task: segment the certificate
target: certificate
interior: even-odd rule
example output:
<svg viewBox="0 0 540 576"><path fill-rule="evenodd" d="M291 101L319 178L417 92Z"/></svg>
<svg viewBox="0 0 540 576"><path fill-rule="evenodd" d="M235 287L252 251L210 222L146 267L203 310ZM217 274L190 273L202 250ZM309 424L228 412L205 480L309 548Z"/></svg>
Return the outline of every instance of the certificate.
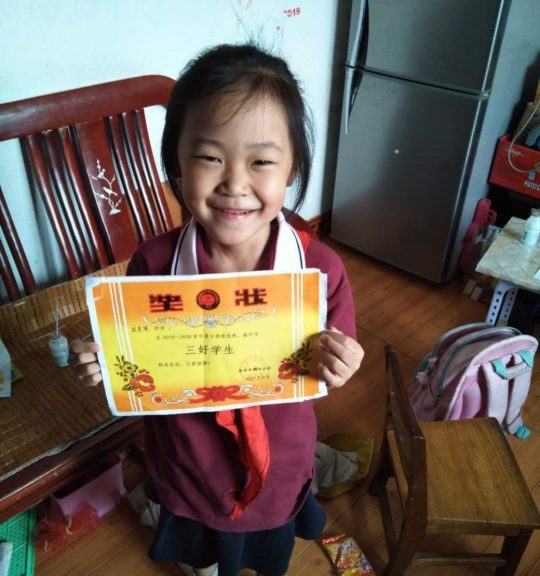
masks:
<svg viewBox="0 0 540 576"><path fill-rule="evenodd" d="M308 269L290 273L268 271L243 273L184 276L99 277L87 278L86 293L94 339L102 346L98 355L110 410L115 415L148 415L220 410L267 404L295 402L326 395L326 386L318 376L319 348L317 334L324 328L326 319L326 275L317 270Z"/></svg>

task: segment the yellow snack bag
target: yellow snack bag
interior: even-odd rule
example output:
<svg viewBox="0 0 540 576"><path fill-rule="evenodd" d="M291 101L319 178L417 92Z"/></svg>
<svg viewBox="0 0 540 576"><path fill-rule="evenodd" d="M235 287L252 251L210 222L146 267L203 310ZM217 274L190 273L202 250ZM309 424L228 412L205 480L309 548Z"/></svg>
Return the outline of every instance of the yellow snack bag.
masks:
<svg viewBox="0 0 540 576"><path fill-rule="evenodd" d="M366 576L370 575L375 576L375 573L366 557L358 545L352 537L348 537L344 534L340 534L335 536L324 538L319 541L329 556L333 563L339 576Z"/></svg>

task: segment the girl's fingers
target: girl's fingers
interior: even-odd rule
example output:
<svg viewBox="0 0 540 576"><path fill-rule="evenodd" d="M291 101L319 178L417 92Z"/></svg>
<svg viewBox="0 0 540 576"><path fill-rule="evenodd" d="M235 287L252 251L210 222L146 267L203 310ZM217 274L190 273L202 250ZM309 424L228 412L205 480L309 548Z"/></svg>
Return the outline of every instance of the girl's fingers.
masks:
<svg viewBox="0 0 540 576"><path fill-rule="evenodd" d="M87 353L76 354L72 356L72 360L71 362L72 366L78 366L91 363L95 363L97 360L96 354L87 352Z"/></svg>
<svg viewBox="0 0 540 576"><path fill-rule="evenodd" d="M326 368L333 374L337 376L346 377L350 371L349 367L346 362L342 359L331 353L323 349L321 349L319 358L322 365Z"/></svg>
<svg viewBox="0 0 540 576"><path fill-rule="evenodd" d="M320 337L321 350L320 351L320 374L330 387L339 387L346 383L359 368L363 358L364 354L363 348L353 339L347 336L335 328L332 327L322 333Z"/></svg>
<svg viewBox="0 0 540 576"><path fill-rule="evenodd" d="M96 362L88 363L77 366L77 372L80 376L84 376L91 375L101 372L100 365Z"/></svg>
<svg viewBox="0 0 540 576"><path fill-rule="evenodd" d="M355 371L360 366L364 353L362 347L353 339L341 333L330 331L324 331L320 337L320 343L322 347L342 360L346 364L349 366L356 366Z"/></svg>
<svg viewBox="0 0 540 576"><path fill-rule="evenodd" d="M85 386L95 386L101 382L102 378L101 371L99 370L93 374L85 376L81 376L80 374L77 374L81 384Z"/></svg>
<svg viewBox="0 0 540 576"><path fill-rule="evenodd" d="M91 341L75 340L70 345L71 351L70 364L74 372L81 383L86 386L94 386L102 381L102 377L100 365L97 361L97 353L100 349L99 344Z"/></svg>
<svg viewBox="0 0 540 576"><path fill-rule="evenodd" d="M343 334L343 332L339 330L339 329L334 326L331 326L327 328L327 331L333 332L339 334Z"/></svg>
<svg viewBox="0 0 540 576"><path fill-rule="evenodd" d="M359 367L360 362L359 361L357 352L347 345L332 339L327 339L325 338L320 340L322 345L321 354L326 351L329 356L332 356L347 366L355 370Z"/></svg>
<svg viewBox="0 0 540 576"><path fill-rule="evenodd" d="M319 364L319 370L320 376L326 383L329 388L340 387L344 383L343 379L333 374L327 367L322 364Z"/></svg>
<svg viewBox="0 0 540 576"><path fill-rule="evenodd" d="M93 341L86 341L77 339L72 341L70 345L71 351L75 354L87 353L91 353L96 354L100 349L99 344Z"/></svg>
<svg viewBox="0 0 540 576"><path fill-rule="evenodd" d="M98 384L102 381L102 376L101 369L98 363L94 361L94 363L85 364L77 366L74 369L75 374L81 383L86 386L94 386Z"/></svg>

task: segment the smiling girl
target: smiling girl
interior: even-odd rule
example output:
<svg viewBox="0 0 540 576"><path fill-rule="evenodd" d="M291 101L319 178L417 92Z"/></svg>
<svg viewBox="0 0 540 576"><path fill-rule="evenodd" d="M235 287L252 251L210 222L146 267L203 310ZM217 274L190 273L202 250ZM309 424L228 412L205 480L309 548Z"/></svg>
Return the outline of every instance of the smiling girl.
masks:
<svg viewBox="0 0 540 576"><path fill-rule="evenodd" d="M222 45L206 51L188 65L172 89L162 143L162 159L170 185L191 218L187 225L141 244L128 265L129 275L164 275L317 268L327 275L328 328L320 336L320 374L329 387L343 386L360 366L364 351L356 341L355 316L350 286L341 259L329 248L315 239L302 238L285 220L281 212L289 185L296 184L296 209L305 197L310 172L311 154L306 110L297 81L284 61L252 45ZM160 519L149 555L156 561L184 563L185 569L203 575L235 576L241 568L250 568L266 576L280 576L286 572L296 536L312 540L322 533L326 515L310 491L313 474L316 424L312 401L203 413L145 417L145 455L149 474L148 495L161 505ZM96 359L97 343L77 341L72 344L73 364L83 385L95 385L101 381L101 371Z"/></svg>

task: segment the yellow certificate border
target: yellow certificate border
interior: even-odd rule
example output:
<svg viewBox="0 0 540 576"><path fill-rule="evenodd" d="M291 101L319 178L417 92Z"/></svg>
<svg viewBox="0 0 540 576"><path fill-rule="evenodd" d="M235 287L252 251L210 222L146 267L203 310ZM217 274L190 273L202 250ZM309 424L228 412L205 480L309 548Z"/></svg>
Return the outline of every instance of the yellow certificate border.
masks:
<svg viewBox="0 0 540 576"><path fill-rule="evenodd" d="M258 405L297 402L327 395L325 382L311 375L316 373L316 366L302 365L302 351L317 346L316 353L305 356L318 358L318 345L310 338L325 328L326 318L326 275L315 269L307 269L288 273L272 271L183 276L89 277L86 282L86 296L94 338L101 346L98 357L101 366L105 391L111 413L116 416L173 414L216 411ZM189 381L186 387L182 385L173 394L165 384L164 372L146 357L136 345L137 341L132 320L134 311L155 329L155 319L147 320L148 312L133 295L140 293L147 297L151 288L162 287L166 293L173 285L177 291L212 292L212 287L234 287L236 283L265 282L276 283L280 291L278 302L287 302L291 311L281 313L280 322L289 322L292 335L290 345L296 350L287 353L279 366L279 376L268 376L261 385L254 383L261 373L249 372L251 380L234 386L231 377L220 385L207 376L209 368L187 367L183 356L183 368L171 368L168 372L176 382ZM196 316L191 312L163 315L162 321L167 323L167 329L172 329L168 338L192 338L214 336L208 328L211 322L221 321L225 323L232 315L200 310ZM276 306L261 310L256 307L243 315L254 325L262 316L274 314ZM267 355L271 356L281 339L264 342ZM174 322L190 325L192 336L186 336ZM319 295L316 302L313 294L303 294L306 282ZM152 351L158 350L161 355L170 343L163 341L162 345L153 345ZM304 327L306 302L309 310L309 333ZM118 373L124 377L123 393L119 394ZM236 372L246 372L259 369L247 365ZM208 340L199 340L199 349L208 348ZM156 386L153 377L157 372L161 377L157 379L162 386ZM196 349L197 340L186 348ZM252 356L261 360L261 353ZM215 375L220 368L212 368ZM197 369L197 377L192 376Z"/></svg>

